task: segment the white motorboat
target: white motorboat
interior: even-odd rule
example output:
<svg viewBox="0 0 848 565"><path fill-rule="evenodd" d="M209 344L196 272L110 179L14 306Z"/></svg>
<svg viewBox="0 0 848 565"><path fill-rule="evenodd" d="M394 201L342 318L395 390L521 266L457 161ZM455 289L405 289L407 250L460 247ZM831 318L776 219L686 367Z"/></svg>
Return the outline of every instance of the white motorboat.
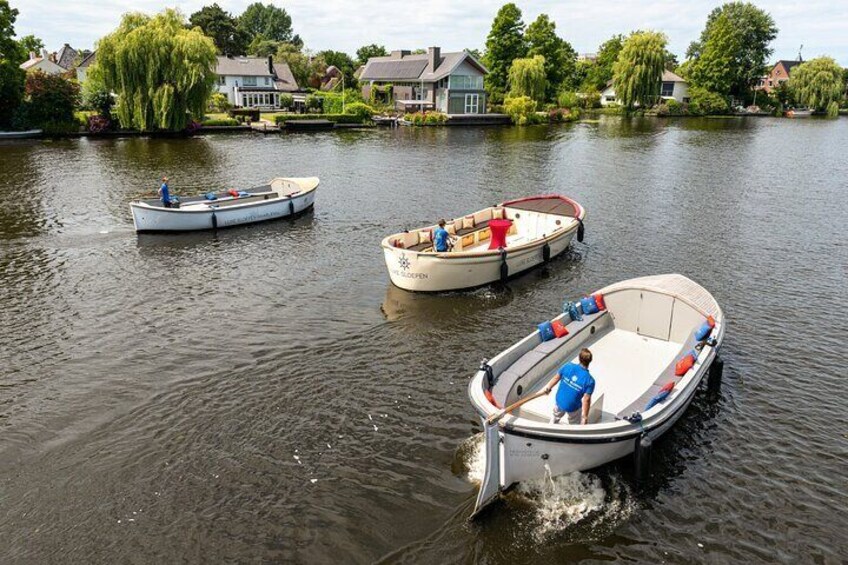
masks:
<svg viewBox="0 0 848 565"><path fill-rule="evenodd" d="M598 291L602 299L589 298L590 304L601 302L605 309L591 314L584 300L576 312L579 322L566 312L556 318L569 334L543 342L538 330L483 364L468 386L470 402L483 420L485 440L485 475L476 501L475 514L513 483L591 469L644 449L673 425L684 412L712 364L718 372L723 364L716 357L725 332L725 319L717 302L705 289L682 275L670 274L638 278L617 283ZM555 392L544 394L544 387L563 364L577 361L578 353L587 346L594 356L589 368L596 382L587 425L550 424ZM501 408L515 404L521 405L505 414Z"/></svg>
<svg viewBox="0 0 848 565"><path fill-rule="evenodd" d="M167 208L158 200L140 200L129 203L137 232L172 232L216 229L277 219L298 214L313 206L319 179L315 177L305 178L275 178L266 185L239 192L234 191L186 198L181 199L178 206Z"/></svg>
<svg viewBox="0 0 848 565"><path fill-rule="evenodd" d="M43 131L40 129L33 129L35 130L15 131L0 131L0 140L30 139L42 137Z"/></svg>
<svg viewBox="0 0 848 565"><path fill-rule="evenodd" d="M583 235L583 223L586 213L583 207L572 199L558 195L543 195L508 201L447 222L446 228L453 241L453 248L446 252L436 252L433 246L434 225L388 236L382 242L386 264L393 284L405 290L430 292L473 288L508 278L548 261L566 250L576 234L581 242Z"/></svg>

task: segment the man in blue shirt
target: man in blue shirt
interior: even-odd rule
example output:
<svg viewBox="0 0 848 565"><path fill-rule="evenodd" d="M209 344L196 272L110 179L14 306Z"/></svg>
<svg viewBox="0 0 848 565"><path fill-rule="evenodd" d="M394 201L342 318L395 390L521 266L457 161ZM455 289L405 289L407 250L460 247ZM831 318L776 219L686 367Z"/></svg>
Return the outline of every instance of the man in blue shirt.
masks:
<svg viewBox="0 0 848 565"><path fill-rule="evenodd" d="M589 408L591 403L591 396L594 392L595 380L587 370L592 360L592 353L584 347L579 354L579 364L570 363L563 366L558 373L548 384L545 388L545 393L549 394L559 381L551 423L558 423L564 415L568 415L568 424L574 425L579 424L584 425L588 423Z"/></svg>
<svg viewBox="0 0 848 565"><path fill-rule="evenodd" d="M165 208L171 208L171 201L169 193L168 181L168 177L162 177L162 184L158 191L158 194Z"/></svg>
<svg viewBox="0 0 848 565"><path fill-rule="evenodd" d="M445 228L446 223L445 219L441 219L438 224L439 227L435 230L433 239L435 250L438 252L445 252L449 251L450 238L449 234Z"/></svg>

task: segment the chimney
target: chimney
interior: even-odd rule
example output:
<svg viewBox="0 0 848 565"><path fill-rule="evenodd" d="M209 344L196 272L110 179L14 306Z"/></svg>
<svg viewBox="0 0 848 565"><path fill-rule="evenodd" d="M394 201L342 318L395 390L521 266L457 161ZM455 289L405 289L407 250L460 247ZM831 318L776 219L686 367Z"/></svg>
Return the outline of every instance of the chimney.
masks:
<svg viewBox="0 0 848 565"><path fill-rule="evenodd" d="M46 48L42 48L42 53L41 55L43 59L48 60L50 59L50 55Z"/></svg>
<svg viewBox="0 0 848 565"><path fill-rule="evenodd" d="M268 69L269 73L273 76L275 74L273 62L273 57L269 55L267 60L268 64Z"/></svg>
<svg viewBox="0 0 848 565"><path fill-rule="evenodd" d="M29 59L32 60L36 58L37 56L35 51L30 51L29 54Z"/></svg>
<svg viewBox="0 0 848 565"><path fill-rule="evenodd" d="M428 47L428 72L434 73L440 63L440 47Z"/></svg>

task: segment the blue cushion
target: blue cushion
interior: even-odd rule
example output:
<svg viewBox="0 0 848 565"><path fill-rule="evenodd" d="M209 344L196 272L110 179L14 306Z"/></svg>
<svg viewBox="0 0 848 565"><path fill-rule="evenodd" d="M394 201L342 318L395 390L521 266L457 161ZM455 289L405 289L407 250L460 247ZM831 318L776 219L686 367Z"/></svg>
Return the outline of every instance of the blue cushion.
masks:
<svg viewBox="0 0 848 565"><path fill-rule="evenodd" d="M550 321L546 321L537 325L542 341L548 341L555 338L555 334L552 325Z"/></svg>
<svg viewBox="0 0 848 565"><path fill-rule="evenodd" d="M211 192L209 192L204 195L204 196L206 200L216 200L217 198L216 194Z"/></svg>
<svg viewBox="0 0 848 565"><path fill-rule="evenodd" d="M584 315L588 315L593 314L599 312L597 305L593 297L589 296L590 297L584 297L580 302L582 311Z"/></svg>
<svg viewBox="0 0 848 565"><path fill-rule="evenodd" d="M573 321L582 321L582 317L577 306L576 302L566 301L563 306L563 312L568 314L572 322Z"/></svg>
<svg viewBox="0 0 848 565"><path fill-rule="evenodd" d="M706 339L710 335L712 328L707 320L695 331L695 337L696 341L702 341Z"/></svg>

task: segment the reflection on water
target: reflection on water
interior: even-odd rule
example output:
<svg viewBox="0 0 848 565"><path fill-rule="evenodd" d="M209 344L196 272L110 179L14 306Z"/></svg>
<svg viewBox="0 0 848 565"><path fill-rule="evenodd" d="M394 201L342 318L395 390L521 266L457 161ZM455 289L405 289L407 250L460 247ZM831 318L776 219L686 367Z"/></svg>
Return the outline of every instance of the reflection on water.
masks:
<svg viewBox="0 0 848 565"><path fill-rule="evenodd" d="M847 169L848 120L602 119L553 127L411 128L273 136L233 135L188 139L31 142L0 145L0 327L5 334L0 352L0 470L4 512L0 518L0 552L8 562L241 561L325 562L330 560L408 562L557 563L584 560L701 562L845 561L844 439L833 420L848 392L844 371L848 207L841 206ZM480 426L466 398L466 386L482 358L493 356L560 310L561 303L623 278L678 271L706 285L729 316L724 384L716 399L700 393L677 426L655 445L652 480L637 490L627 460L587 473L516 487L482 521L467 523L476 493L465 454ZM500 286L435 296L409 294L390 287L379 243L385 235L516 197L546 192L572 195L588 209L586 240L547 265ZM127 201L155 190L164 173L178 194L259 184L279 175L322 177L314 212L297 219L208 233L140 237L134 234ZM798 386L799 375L813 375L816 387Z"/></svg>

